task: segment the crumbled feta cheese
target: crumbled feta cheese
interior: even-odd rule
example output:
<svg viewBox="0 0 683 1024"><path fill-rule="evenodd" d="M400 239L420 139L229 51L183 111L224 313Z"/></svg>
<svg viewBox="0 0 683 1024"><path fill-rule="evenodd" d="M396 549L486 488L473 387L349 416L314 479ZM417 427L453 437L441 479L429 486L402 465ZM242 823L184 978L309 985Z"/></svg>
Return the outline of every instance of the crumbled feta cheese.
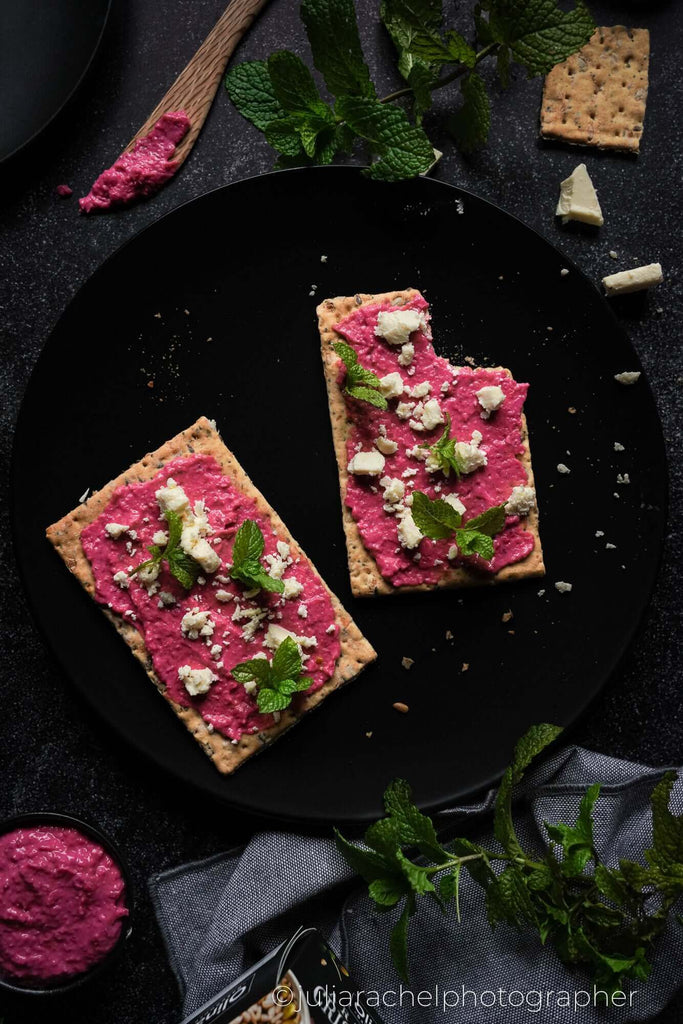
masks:
<svg viewBox="0 0 683 1024"><path fill-rule="evenodd" d="M382 454L387 455L395 454L398 448L397 442L388 438L385 436L380 436L375 439L375 445Z"/></svg>
<svg viewBox="0 0 683 1024"><path fill-rule="evenodd" d="M466 511L465 506L456 494L452 493L450 494L444 495L443 500L452 507L463 516Z"/></svg>
<svg viewBox="0 0 683 1024"><path fill-rule="evenodd" d="M429 453L428 448L424 448L419 445L416 445L406 450L406 455L411 458L421 461L424 461L428 459Z"/></svg>
<svg viewBox="0 0 683 1024"><path fill-rule="evenodd" d="M596 538L600 538L604 536L604 531L600 530L596 530L595 532L595 536Z"/></svg>
<svg viewBox="0 0 683 1024"><path fill-rule="evenodd" d="M581 163L574 170L570 176L561 182L559 199L556 210L556 216L561 216L564 223L574 220L601 227L604 221L595 189L589 175L585 164Z"/></svg>
<svg viewBox="0 0 683 1024"><path fill-rule="evenodd" d="M379 482L383 489L383 500L389 504L394 504L403 498L405 491L405 486L401 479L386 476L381 478Z"/></svg>
<svg viewBox="0 0 683 1024"><path fill-rule="evenodd" d="M160 546L165 546L168 542L168 533L162 530L160 530L155 532L152 538L153 544Z"/></svg>
<svg viewBox="0 0 683 1024"><path fill-rule="evenodd" d="M228 591L224 589L217 589L215 592L215 596L218 601L223 603L227 603L233 599L233 594Z"/></svg>
<svg viewBox="0 0 683 1024"><path fill-rule="evenodd" d="M286 599L293 599L299 596L302 592L304 588L302 583L294 577L289 578L284 580L284 586L283 597Z"/></svg>
<svg viewBox="0 0 683 1024"><path fill-rule="evenodd" d="M182 487L178 486L172 478L168 478L165 487L161 488L155 492L155 496L159 504L163 511L174 511L180 513L189 511L189 500Z"/></svg>
<svg viewBox="0 0 683 1024"><path fill-rule="evenodd" d="M424 428L429 431L445 422L444 417L438 402L436 399L431 399L424 404L421 417Z"/></svg>
<svg viewBox="0 0 683 1024"><path fill-rule="evenodd" d="M630 478L628 473L621 474L621 473L617 475L617 484L630 484Z"/></svg>
<svg viewBox="0 0 683 1024"><path fill-rule="evenodd" d="M616 549L616 545L612 543L608 542L607 542L605 546L607 550L614 550Z"/></svg>
<svg viewBox="0 0 683 1024"><path fill-rule="evenodd" d="M167 591L160 591L159 596L158 607L161 608L168 607L172 606L176 604L176 599L173 594Z"/></svg>
<svg viewBox="0 0 683 1024"><path fill-rule="evenodd" d="M614 379L620 383L626 385L631 385L637 382L641 375L641 371L625 371L614 375Z"/></svg>
<svg viewBox="0 0 683 1024"><path fill-rule="evenodd" d="M196 639L200 636L209 636L213 634L215 626L210 617L210 611L201 609L197 607L185 613L181 621L181 631L190 639Z"/></svg>
<svg viewBox="0 0 683 1024"><path fill-rule="evenodd" d="M308 607L303 603L297 607L297 613L300 618L304 619L308 617Z"/></svg>
<svg viewBox="0 0 683 1024"><path fill-rule="evenodd" d="M379 379L379 389L382 395L387 399L392 399L398 397L403 393L405 386L400 372L394 371Z"/></svg>
<svg viewBox="0 0 683 1024"><path fill-rule="evenodd" d="M410 550L417 548L424 536L415 523L411 512L407 509L400 515L397 529L399 542L403 548Z"/></svg>
<svg viewBox="0 0 683 1024"><path fill-rule="evenodd" d="M514 487L508 499L505 504L505 510L508 515L524 516L534 509L536 504L536 493L534 488L526 485L519 485Z"/></svg>
<svg viewBox="0 0 683 1024"><path fill-rule="evenodd" d="M183 527L180 542L181 548L197 562L206 573L213 573L220 567L221 561L220 556L202 535L202 528L196 521L192 521Z"/></svg>
<svg viewBox="0 0 683 1024"><path fill-rule="evenodd" d="M221 645L217 644L213 644L211 647L210 652L211 657L217 660L220 658L223 649Z"/></svg>
<svg viewBox="0 0 683 1024"><path fill-rule="evenodd" d="M472 473L477 469L487 465L487 457L485 453L479 450L479 446L482 439L480 431L474 430L470 442L457 442L454 447L454 453L461 467L461 471L466 474Z"/></svg>
<svg viewBox="0 0 683 1024"><path fill-rule="evenodd" d="M619 442L615 441L613 447L615 452L621 452L625 451L625 447Z"/></svg>
<svg viewBox="0 0 683 1024"><path fill-rule="evenodd" d="M431 393L431 385L428 381L424 381L413 386L409 391L409 396L420 399L425 397Z"/></svg>
<svg viewBox="0 0 683 1024"><path fill-rule="evenodd" d="M621 295L650 288L661 283L663 279L662 267L658 262L603 277L602 282L607 296Z"/></svg>
<svg viewBox="0 0 683 1024"><path fill-rule="evenodd" d="M569 270L566 268L561 268L560 273L561 277L565 277L569 274Z"/></svg>
<svg viewBox="0 0 683 1024"><path fill-rule="evenodd" d="M118 523L112 522L105 525L105 531L110 538L115 540L120 538L127 531L128 527Z"/></svg>
<svg viewBox="0 0 683 1024"><path fill-rule="evenodd" d="M303 648L311 648L317 646L317 639L313 637L298 636L278 625L271 623L268 627L262 644L275 652L278 648L285 638L289 637L296 642L300 650Z"/></svg>
<svg viewBox="0 0 683 1024"><path fill-rule="evenodd" d="M121 570L113 575L113 581L122 589L128 589L130 581L127 573Z"/></svg>
<svg viewBox="0 0 683 1024"><path fill-rule="evenodd" d="M413 360L415 351L413 343L409 342L402 345L398 360L399 365L405 367L410 366Z"/></svg>
<svg viewBox="0 0 683 1024"><path fill-rule="evenodd" d="M193 669L188 665L182 665L178 671L178 676L188 693L193 696L204 694L208 692L212 684L219 679L209 668L201 669Z"/></svg>
<svg viewBox="0 0 683 1024"><path fill-rule="evenodd" d="M137 574L138 581L144 586L149 587L155 582L159 575L160 567L158 564L153 564L140 569Z"/></svg>
<svg viewBox="0 0 683 1024"><path fill-rule="evenodd" d="M455 544L449 547L447 554L447 558L450 560L457 558L460 553L458 548Z"/></svg>
<svg viewBox="0 0 683 1024"><path fill-rule="evenodd" d="M327 627L326 632L326 634L331 635L335 634L336 628L336 627L334 623L331 624L331 625Z"/></svg>
<svg viewBox="0 0 683 1024"><path fill-rule="evenodd" d="M476 395L482 410L481 417L488 420L492 412L496 411L505 401L505 394L500 386L494 385L483 387L476 392Z"/></svg>
<svg viewBox="0 0 683 1024"><path fill-rule="evenodd" d="M423 328L425 321L424 315L416 310L398 310L396 311L381 311L378 315L374 334L385 339L390 345L402 346L408 342L412 333Z"/></svg>
<svg viewBox="0 0 683 1024"><path fill-rule="evenodd" d="M567 593L572 591L573 585L569 583L563 581L559 581L554 584L557 591L561 593Z"/></svg>
<svg viewBox="0 0 683 1024"><path fill-rule="evenodd" d="M559 473L565 475L571 472L569 468L563 463L558 463L556 468Z"/></svg>
<svg viewBox="0 0 683 1024"><path fill-rule="evenodd" d="M351 460L348 465L348 471L356 475L371 476L377 476L381 474L384 469L385 463L384 455L377 451L364 452L360 451Z"/></svg>
<svg viewBox="0 0 683 1024"><path fill-rule="evenodd" d="M413 410L415 407L414 403L406 402L399 402L396 407L396 413L400 420L407 420L412 416Z"/></svg>

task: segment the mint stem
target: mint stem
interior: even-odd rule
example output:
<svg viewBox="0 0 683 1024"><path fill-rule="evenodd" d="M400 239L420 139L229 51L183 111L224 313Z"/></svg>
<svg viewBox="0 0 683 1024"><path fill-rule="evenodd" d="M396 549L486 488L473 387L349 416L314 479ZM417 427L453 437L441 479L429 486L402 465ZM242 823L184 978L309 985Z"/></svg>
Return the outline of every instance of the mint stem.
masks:
<svg viewBox="0 0 683 1024"><path fill-rule="evenodd" d="M461 77L469 71L474 70L462 65L430 86L430 91L433 92L446 86ZM409 87L404 87L389 94L379 100L382 104L392 102L404 96L412 94L413 90ZM475 58L475 67L483 59L498 48L499 43L490 43L480 51Z"/></svg>

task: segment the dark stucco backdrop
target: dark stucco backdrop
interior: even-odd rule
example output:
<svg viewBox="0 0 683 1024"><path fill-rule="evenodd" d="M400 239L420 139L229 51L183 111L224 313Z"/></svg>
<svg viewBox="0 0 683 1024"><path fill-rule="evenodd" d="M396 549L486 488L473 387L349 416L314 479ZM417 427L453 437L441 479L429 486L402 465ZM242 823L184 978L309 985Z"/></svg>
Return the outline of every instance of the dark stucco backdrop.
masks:
<svg viewBox="0 0 683 1024"><path fill-rule="evenodd" d="M571 734L574 741L602 752L657 765L683 762L683 712L681 696L681 504L682 500L680 258L680 62L683 16L679 3L621 1L590 4L599 23L649 27L652 35L650 91L641 156L637 159L539 144L537 136L541 81L526 82L519 71L508 94L492 85L496 103L490 140L484 152L464 160L440 133L438 119L430 115L426 125L444 156L435 176L466 187L517 215L560 247L594 279L623 268L661 260L666 282L650 296L635 296L615 306L643 362L656 397L668 447L672 484L670 530L660 578L639 635L601 696ZM2 332L0 371L3 470L8 466L15 419L30 372L52 326L75 291L113 250L164 213L204 191L270 169L274 157L259 133L240 118L221 89L194 153L176 180L151 202L119 214L89 219L78 216L75 196L84 194L99 171L109 165L147 116L223 10L223 0L115 0L102 47L81 90L40 141L0 170L0 328ZM124 957L105 978L72 996L62 1007L71 1023L170 1024L178 1019L179 1001L145 889L150 873L236 845L257 825L179 791L171 781L126 748L88 711L51 659L31 619L16 572L6 509L1 526L3 638L0 677L0 815L35 809L62 809L100 823L118 842L130 862L137 889L135 930ZM606 225L599 232L561 228L553 217L559 181L584 159L599 185ZM235 59L258 58L285 46L306 57L307 46L294 1L273 0L240 48ZM358 0L363 41L380 92L397 85L389 46L377 18L378 0ZM36 1005L5 1002L0 995L0 1015L7 1024L37 1021L44 1013ZM453 22L469 31L470 0L446 4ZM683 1018L681 997L658 1020L671 1024ZM444 89L437 101L442 113L453 105L456 94ZM59 183L71 184L75 198L60 201L54 191ZM59 444L59 424L44 444Z"/></svg>

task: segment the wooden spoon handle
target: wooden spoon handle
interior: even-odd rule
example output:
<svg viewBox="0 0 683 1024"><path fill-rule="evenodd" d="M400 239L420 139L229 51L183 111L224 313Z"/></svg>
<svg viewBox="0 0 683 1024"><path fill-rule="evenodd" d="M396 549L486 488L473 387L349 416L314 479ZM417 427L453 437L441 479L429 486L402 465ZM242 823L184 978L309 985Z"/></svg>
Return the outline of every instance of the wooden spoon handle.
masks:
<svg viewBox="0 0 683 1024"><path fill-rule="evenodd" d="M187 134L176 149L173 159L180 164L186 159L192 149L207 116L228 61L239 41L268 0L232 0L222 16L146 121L123 151L128 152L139 139L148 133L164 113L184 109L190 120L191 126Z"/></svg>

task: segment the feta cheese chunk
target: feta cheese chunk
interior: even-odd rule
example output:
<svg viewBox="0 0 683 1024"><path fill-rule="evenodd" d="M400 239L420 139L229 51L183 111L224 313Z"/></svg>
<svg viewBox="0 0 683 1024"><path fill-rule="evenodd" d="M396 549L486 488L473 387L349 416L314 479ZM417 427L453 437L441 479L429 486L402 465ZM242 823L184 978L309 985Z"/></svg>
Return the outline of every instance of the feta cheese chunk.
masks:
<svg viewBox="0 0 683 1024"><path fill-rule="evenodd" d="M398 448L397 442L384 436L379 436L375 441L375 445L380 452L385 455L390 455L395 454Z"/></svg>
<svg viewBox="0 0 683 1024"><path fill-rule="evenodd" d="M618 382L624 385L631 385L637 382L641 375L641 371L624 371L614 375L614 379Z"/></svg>
<svg viewBox="0 0 683 1024"><path fill-rule="evenodd" d="M415 351L413 343L409 342L402 345L398 360L399 365L406 367L410 366L413 360Z"/></svg>
<svg viewBox="0 0 683 1024"><path fill-rule="evenodd" d="M451 493L443 496L443 500L452 507L463 516L466 511L465 506L456 494Z"/></svg>
<svg viewBox="0 0 683 1024"><path fill-rule="evenodd" d="M457 442L454 447L454 451L464 474L468 474L473 472L477 469L487 465L487 455L478 448L482 438L481 432L475 430L472 435L471 442Z"/></svg>
<svg viewBox="0 0 683 1024"><path fill-rule="evenodd" d="M380 479L380 484L383 488L383 498L386 503L390 504L394 504L398 502L403 498L405 491L405 485L401 479L385 476Z"/></svg>
<svg viewBox="0 0 683 1024"><path fill-rule="evenodd" d="M214 573L220 566L221 560L218 554L205 538L201 536L200 527L192 522L183 527L180 543L181 548L197 562L206 573Z"/></svg>
<svg viewBox="0 0 683 1024"><path fill-rule="evenodd" d="M508 515L526 516L534 509L536 504L536 493L534 488L526 485L519 485L514 487L509 498L505 504L505 510Z"/></svg>
<svg viewBox="0 0 683 1024"><path fill-rule="evenodd" d="M201 636L210 636L214 633L215 626L213 622L210 618L210 611L197 608L193 608L184 615L181 621L181 631L190 639L197 639Z"/></svg>
<svg viewBox="0 0 683 1024"><path fill-rule="evenodd" d="M404 383L399 371L395 371L380 378L379 389L382 395L387 399L392 399L400 396L404 390Z"/></svg>
<svg viewBox="0 0 683 1024"><path fill-rule="evenodd" d="M190 695L195 696L204 694L208 692L212 684L217 681L219 677L214 674L209 668L201 669L193 669L188 665L182 665L178 671L178 677L181 681Z"/></svg>
<svg viewBox="0 0 683 1024"><path fill-rule="evenodd" d="M120 538L123 534L127 532L128 527L118 523L112 522L105 525L105 531L110 538L115 540Z"/></svg>
<svg viewBox="0 0 683 1024"><path fill-rule="evenodd" d="M129 589L129 578L127 573L122 570L120 570L113 575L113 581L122 589Z"/></svg>
<svg viewBox="0 0 683 1024"><path fill-rule="evenodd" d="M218 601L222 603L227 603L233 599L233 594L228 591L224 589L217 589L215 592L215 596Z"/></svg>
<svg viewBox="0 0 683 1024"><path fill-rule="evenodd" d="M414 398L420 399L425 397L431 393L431 385L428 381L424 381L412 387L409 392L410 396Z"/></svg>
<svg viewBox="0 0 683 1024"><path fill-rule="evenodd" d="M425 403L422 410L421 419L425 429L428 431L432 430L437 426L444 424L444 417L438 402L436 399L431 399Z"/></svg>
<svg viewBox="0 0 683 1024"><path fill-rule="evenodd" d="M408 402L399 402L396 407L396 415L402 420L406 420L411 418L415 406L414 403Z"/></svg>
<svg viewBox="0 0 683 1024"><path fill-rule="evenodd" d="M424 536L415 523L411 512L407 508L400 516L397 529L399 542L403 548L410 550L417 548Z"/></svg>
<svg viewBox="0 0 683 1024"><path fill-rule="evenodd" d="M378 314L377 323L374 334L383 338L391 345L402 346L408 342L411 334L424 326L424 316L416 310L399 310L395 311L383 311Z"/></svg>
<svg viewBox="0 0 683 1024"><path fill-rule="evenodd" d="M597 226L602 226L604 222L596 191L585 166L583 163L577 166L569 177L561 182L560 189L560 195L556 210L556 216L561 216L564 223L574 220Z"/></svg>
<svg viewBox="0 0 683 1024"><path fill-rule="evenodd" d="M500 386L494 385L481 387L476 393L477 398L482 410L481 417L488 420L492 412L496 411L505 401L505 394Z"/></svg>
<svg viewBox="0 0 683 1024"><path fill-rule="evenodd" d="M299 596L302 592L304 588L302 583L294 577L291 577L284 580L284 586L283 597L286 599L293 599Z"/></svg>
<svg viewBox="0 0 683 1024"><path fill-rule="evenodd" d="M356 453L348 465L348 471L356 475L367 476L375 476L379 475L383 472L385 464L384 456L380 452L376 451L365 452L361 451Z"/></svg>
<svg viewBox="0 0 683 1024"><path fill-rule="evenodd" d="M181 514L186 511L189 511L189 500L183 489L172 478L168 478L166 486L156 491L155 496L163 512L164 511L173 511Z"/></svg>
<svg viewBox="0 0 683 1024"><path fill-rule="evenodd" d="M317 646L317 637L298 636L292 632L276 624L272 623L268 626L263 643L264 646L274 651L277 650L286 637L289 637L295 641L300 650Z"/></svg>
<svg viewBox="0 0 683 1024"><path fill-rule="evenodd" d="M662 266L658 263L653 263L606 276L601 280L607 296L621 295L650 288L661 283L663 279Z"/></svg>
<svg viewBox="0 0 683 1024"><path fill-rule="evenodd" d="M571 592L573 588L573 584L563 581L558 581L554 584L556 590L561 593L567 593Z"/></svg>

